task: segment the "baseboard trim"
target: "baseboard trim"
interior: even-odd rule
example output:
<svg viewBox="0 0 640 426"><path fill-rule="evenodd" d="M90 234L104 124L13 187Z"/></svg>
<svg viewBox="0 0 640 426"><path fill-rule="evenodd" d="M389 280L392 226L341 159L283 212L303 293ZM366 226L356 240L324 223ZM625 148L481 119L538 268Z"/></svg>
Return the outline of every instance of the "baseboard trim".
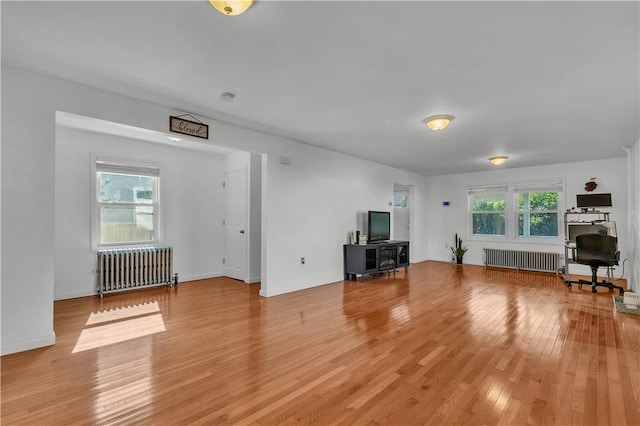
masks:
<svg viewBox="0 0 640 426"><path fill-rule="evenodd" d="M2 356L11 354L54 345L56 340L55 332L53 330L50 334L34 338L24 339L12 342L6 343L3 342L0 350L0 354Z"/></svg>
<svg viewBox="0 0 640 426"><path fill-rule="evenodd" d="M59 294L54 294L54 301L58 301L83 297L94 296L98 295L97 289L86 291L70 292ZM183 277L179 275L179 281L180 283L184 282L201 280L205 279L222 277L223 275L219 273L215 273L211 274L193 275ZM146 287L140 287L136 289L143 289Z"/></svg>
<svg viewBox="0 0 640 426"><path fill-rule="evenodd" d="M185 276L183 277L179 275L178 277L179 281L179 283L201 280L213 278L218 278L223 276L223 275L219 273L215 273L213 274L209 274L195 275Z"/></svg>
<svg viewBox="0 0 640 426"><path fill-rule="evenodd" d="M54 301L57 301L77 298L97 295L97 289L95 289L91 292L75 292L65 293L58 295L54 294Z"/></svg>

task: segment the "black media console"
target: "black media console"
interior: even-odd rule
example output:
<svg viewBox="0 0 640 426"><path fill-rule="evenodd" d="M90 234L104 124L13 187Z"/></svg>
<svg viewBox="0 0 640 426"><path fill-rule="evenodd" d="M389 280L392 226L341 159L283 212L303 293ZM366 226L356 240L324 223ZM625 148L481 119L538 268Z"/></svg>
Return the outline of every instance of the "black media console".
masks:
<svg viewBox="0 0 640 426"><path fill-rule="evenodd" d="M344 264L344 280L355 280L361 274L363 283L365 274L374 274L393 271L397 268L404 267L406 273L408 269L409 261L409 241L389 241L364 245L352 244L346 244L343 246Z"/></svg>

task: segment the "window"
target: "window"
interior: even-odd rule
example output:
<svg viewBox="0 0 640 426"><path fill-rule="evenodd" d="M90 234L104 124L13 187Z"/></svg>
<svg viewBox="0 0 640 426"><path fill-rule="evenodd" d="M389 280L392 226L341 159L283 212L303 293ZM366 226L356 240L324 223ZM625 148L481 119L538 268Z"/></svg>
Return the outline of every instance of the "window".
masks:
<svg viewBox="0 0 640 426"><path fill-rule="evenodd" d="M481 236L506 236L506 216L505 203L507 186L494 186L492 187L473 187L469 188L469 192L471 209L471 219L472 235Z"/></svg>
<svg viewBox="0 0 640 426"><path fill-rule="evenodd" d="M396 208L407 208L408 206L408 192L402 191L403 192L397 191L395 193L394 191L394 196L393 207Z"/></svg>
<svg viewBox="0 0 640 426"><path fill-rule="evenodd" d="M540 240L559 237L559 222L562 203L563 180L559 178L545 181L523 182L485 186L472 186L468 188L469 202L469 218L472 237L504 237L511 240L519 239Z"/></svg>
<svg viewBox="0 0 640 426"><path fill-rule="evenodd" d="M159 168L153 167L131 165L97 159L96 164L96 184L97 206L96 210L97 236L97 246L153 243L158 241L158 192Z"/></svg>
<svg viewBox="0 0 640 426"><path fill-rule="evenodd" d="M555 182L546 182L518 183L513 185L517 218L517 236L526 238L531 237L535 238L542 237L558 237L559 233L559 195L562 191L562 181Z"/></svg>
<svg viewBox="0 0 640 426"><path fill-rule="evenodd" d="M521 193L517 195L518 211L518 236L523 237L558 237L558 208L558 192L535 192L533 193Z"/></svg>

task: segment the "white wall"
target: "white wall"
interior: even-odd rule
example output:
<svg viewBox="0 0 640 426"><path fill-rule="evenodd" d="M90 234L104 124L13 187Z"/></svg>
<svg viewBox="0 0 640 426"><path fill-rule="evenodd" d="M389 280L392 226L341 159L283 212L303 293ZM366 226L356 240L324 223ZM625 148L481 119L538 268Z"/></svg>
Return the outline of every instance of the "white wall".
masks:
<svg viewBox="0 0 640 426"><path fill-rule="evenodd" d="M428 192L429 206L427 210L429 241L429 259L450 261L451 257L450 247L453 243L454 233L460 234L469 250L464 257L464 262L471 264L483 264L483 248L505 248L563 253L563 237L551 243L527 243L485 239L479 238L474 240L470 235L467 207L468 203L467 186L496 183L505 183L557 177L562 177L565 181L564 205L559 206L561 210L574 207L577 193L585 193L584 184L592 177L596 177L598 186L595 192L612 192L613 208L602 209L611 212L611 220L616 221L621 259L629 257L629 242L627 238L627 160L623 158L586 162L580 162L514 169L502 169L476 173L458 174L433 177L428 178ZM570 273L590 274L589 268L580 265L571 265ZM451 207L442 207L442 201L451 201ZM562 225L559 232L563 233Z"/></svg>
<svg viewBox="0 0 640 426"><path fill-rule="evenodd" d="M261 244L262 234L261 224L262 218L262 156L251 152L249 172L249 188L250 204L249 219L250 235L249 254L248 283L255 283L261 281L261 254L262 242Z"/></svg>
<svg viewBox="0 0 640 426"><path fill-rule="evenodd" d="M640 138L628 152L629 176L629 211L628 215L629 231L629 261L627 265L629 269L628 280L628 284L630 289L637 293L640 292Z"/></svg>
<svg viewBox="0 0 640 426"><path fill-rule="evenodd" d="M277 158L269 157L268 196L268 227L267 237L268 245L267 258L269 283L273 280L280 284L276 287L269 285L267 295L274 295L310 287L309 282L328 283L343 279L342 245L347 242L348 232L359 229L358 216L370 210L389 210L393 195L393 183L398 180L415 186L414 200L416 216L425 218L425 177L302 144L293 144L281 153L290 158L290 165L279 164ZM410 249L411 262L426 260L426 249L427 235L419 225ZM303 265L299 262L302 256L307 262Z"/></svg>
<svg viewBox="0 0 640 426"><path fill-rule="evenodd" d="M54 129L55 115L51 107L37 102L38 93L48 88L44 81L25 81L21 73L16 80L2 64L2 162L1 166L2 222L1 314L2 354L53 344L56 340L53 328L54 230Z"/></svg>
<svg viewBox="0 0 640 426"><path fill-rule="evenodd" d="M163 132L167 131L168 117L177 113L170 108L76 84L3 64L2 69L2 230L2 313L2 355L55 343L53 312L55 265L54 211L55 205L55 114L60 111ZM356 228L356 212L388 209L393 191L393 181L414 185L413 199L415 220L410 257L413 262L427 259L426 198L426 178L410 173L221 122L202 119L210 124L213 143L244 151L266 154L263 161L262 234L262 295L271 296L336 281L342 279L342 247L348 232ZM280 155L292 158L290 166L278 164ZM300 256L307 257L306 265L300 265Z"/></svg>
<svg viewBox="0 0 640 426"><path fill-rule="evenodd" d="M92 182L91 169L92 154L106 157L161 164L160 190L161 202L161 244L172 246L174 250L174 272L179 273L179 280L186 281L217 276L222 274L223 239L221 223L223 214L223 197L221 185L223 157L219 155L82 130L59 127L56 132L55 161L55 261L54 300L96 294L96 277L95 272L96 254L91 245L91 186Z"/></svg>

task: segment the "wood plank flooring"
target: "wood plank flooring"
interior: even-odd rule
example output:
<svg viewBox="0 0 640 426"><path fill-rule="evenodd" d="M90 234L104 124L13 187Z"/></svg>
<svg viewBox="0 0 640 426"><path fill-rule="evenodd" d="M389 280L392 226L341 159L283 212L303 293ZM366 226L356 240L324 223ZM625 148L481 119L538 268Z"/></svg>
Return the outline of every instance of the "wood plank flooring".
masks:
<svg viewBox="0 0 640 426"><path fill-rule="evenodd" d="M423 262L389 277L367 278L364 283L346 281L267 299L258 297L259 286L223 278L184 283L176 288L164 288L55 302L56 346L2 357L1 418L3 425L122 424L181 425L185 424L448 425L460 424L499 425L640 425L640 316L614 312L611 294L605 288L593 295L588 287L568 289L556 275L490 269L469 265Z"/></svg>

